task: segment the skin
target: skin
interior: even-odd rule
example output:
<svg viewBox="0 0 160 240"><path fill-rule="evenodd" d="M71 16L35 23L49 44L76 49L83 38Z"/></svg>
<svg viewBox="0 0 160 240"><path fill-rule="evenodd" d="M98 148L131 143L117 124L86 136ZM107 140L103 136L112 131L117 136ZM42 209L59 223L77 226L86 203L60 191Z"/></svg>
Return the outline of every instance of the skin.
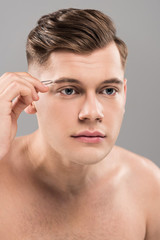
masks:
<svg viewBox="0 0 160 240"><path fill-rule="evenodd" d="M8 236L9 240L12 236L17 236L16 239L21 239L25 237L31 239L76 239L91 239L106 240L106 235L110 239L118 240L122 239L129 240L135 239L140 240L156 240L160 238L159 224L160 180L159 169L149 160L126 150L115 145L120 129L125 111L126 95L127 87L119 52L115 44L111 43L103 49L97 50L88 55L78 55L66 52L60 52L52 53L45 68L32 64L28 67L28 75L41 81L49 79L53 81L63 77L75 79L81 81L81 86L71 83L54 84L44 91L37 91L40 99L29 99L25 111L29 114L36 114L39 126L38 130L31 134L26 136L15 138L12 143L9 151L1 161L0 188L2 193L0 197L1 211L0 237ZM88 144L76 141L72 136L85 129L102 131L106 136L101 143ZM119 79L122 84L107 84L100 86L102 81L115 78ZM78 93L73 90L72 95L67 95L64 89L76 87ZM107 92L106 88L117 90ZM12 223L14 217L14 227Z"/></svg>
<svg viewBox="0 0 160 240"><path fill-rule="evenodd" d="M29 73L42 81L48 79L55 80L64 77L78 79L83 86L71 85L83 93L79 94L72 90L72 95L66 97L66 92L58 93L58 90L68 86L72 83L54 84L46 94L39 94L40 98L34 105L37 113L37 117L39 125L39 129L35 137L34 143L29 143L30 151L30 158L35 166L41 166L41 171L44 173L51 184L54 175L61 180L61 184L57 189L71 193L73 188L76 191L87 184L87 180L94 169L93 164L101 162L108 154L111 150L118 136L125 108L126 90L126 79L124 79L124 71L121 65L120 56L117 48L115 44L110 44L105 49L96 51L88 56L78 55L71 53L58 52L51 55L47 70L41 71L35 71L32 65L29 69ZM96 144L90 144L80 143L70 137L83 130L100 130L107 136L102 143L96 146ZM102 81L116 77L122 81L122 85L114 84L106 84L99 87ZM113 95L108 95L104 89L110 87L118 90L118 92L113 91ZM40 145L41 151L37 151ZM100 124L98 118L102 121ZM44 182L45 176L42 177ZM25 112L29 112L27 108ZM98 92L96 93L97 88Z"/></svg>

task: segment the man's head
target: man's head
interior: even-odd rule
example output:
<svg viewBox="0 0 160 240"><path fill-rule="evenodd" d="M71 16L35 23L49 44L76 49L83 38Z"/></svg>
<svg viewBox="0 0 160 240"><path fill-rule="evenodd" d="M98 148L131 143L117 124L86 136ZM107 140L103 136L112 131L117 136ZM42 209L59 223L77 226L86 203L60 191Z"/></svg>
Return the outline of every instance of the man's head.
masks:
<svg viewBox="0 0 160 240"><path fill-rule="evenodd" d="M30 105L25 111L29 113L37 113L40 135L43 140L44 146L48 145L52 151L55 150L56 158L81 164L90 164L98 162L104 158L110 151L114 145L119 133L125 109L126 91L126 81L124 78L124 67L127 55L127 49L125 44L115 36L115 29L110 19L98 11L94 10L75 10L70 9L61 11L42 17L37 28L30 33L27 48L27 52L29 67L29 73L41 81L43 80L62 81L50 87L49 92L41 94L38 102L35 102L35 110ZM99 131L105 134L103 141L98 143L88 143L80 142L76 139L72 137L85 130L94 131ZM69 81L62 82L64 79ZM75 80L79 80L78 84Z"/></svg>
<svg viewBox="0 0 160 240"><path fill-rule="evenodd" d="M116 36L116 30L114 25L112 21L108 16L97 10L87 9L75 9L72 8L68 9L63 9L41 17L38 22L38 24L30 33L27 40L26 50L27 56L28 64L37 63L41 65L45 65L51 53L57 51L67 51L72 52L78 54L87 54L92 52L95 50L103 48L111 42L115 42L116 46L117 46L120 53L122 65L124 67L126 62L127 54L127 48L125 43L121 39Z"/></svg>

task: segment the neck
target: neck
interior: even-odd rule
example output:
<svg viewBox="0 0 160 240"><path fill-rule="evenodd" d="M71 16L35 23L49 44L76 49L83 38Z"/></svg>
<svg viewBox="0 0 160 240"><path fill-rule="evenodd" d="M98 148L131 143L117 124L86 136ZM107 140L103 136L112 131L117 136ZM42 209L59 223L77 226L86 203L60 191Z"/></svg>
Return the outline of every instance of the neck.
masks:
<svg viewBox="0 0 160 240"><path fill-rule="evenodd" d="M84 191L84 190L89 189L93 184L95 188L95 185L102 176L103 176L106 171L106 160L107 160L109 165L110 159L109 154L107 158L96 164L90 165L81 165L76 163L70 162L65 159L62 159L62 156L49 146L43 139L40 135L39 131L37 131L32 134L28 135L27 144L27 153L29 160L31 169L33 170L33 176L37 179L39 183L42 183L60 194L69 194L74 195Z"/></svg>

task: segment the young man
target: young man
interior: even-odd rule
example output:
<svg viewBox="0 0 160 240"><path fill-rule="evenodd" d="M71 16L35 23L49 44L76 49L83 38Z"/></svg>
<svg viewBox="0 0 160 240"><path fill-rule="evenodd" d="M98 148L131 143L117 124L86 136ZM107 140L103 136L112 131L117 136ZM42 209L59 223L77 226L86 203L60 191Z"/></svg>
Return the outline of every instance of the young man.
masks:
<svg viewBox="0 0 160 240"><path fill-rule="evenodd" d="M115 145L124 115L126 98L126 80L124 76L125 65L127 56L127 48L124 42L116 36L116 30L110 18L97 10L64 9L42 17L28 36L27 47L28 73L23 72L5 73L0 79L0 214L0 239L49 240L53 239L69 240L73 239L96 240L156 240L160 239L160 173L158 167L151 161L126 150ZM17 120L20 114L24 110L30 114L37 114L39 129L32 134L26 136L15 138L17 127Z"/></svg>

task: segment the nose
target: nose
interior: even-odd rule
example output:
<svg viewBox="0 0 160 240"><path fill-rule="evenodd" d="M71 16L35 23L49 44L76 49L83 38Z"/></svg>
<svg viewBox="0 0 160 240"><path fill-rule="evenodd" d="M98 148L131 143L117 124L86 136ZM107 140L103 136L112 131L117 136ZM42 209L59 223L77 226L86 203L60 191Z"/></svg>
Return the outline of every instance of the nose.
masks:
<svg viewBox="0 0 160 240"><path fill-rule="evenodd" d="M84 103L83 104L80 112L79 113L79 119L81 120L85 120L87 119L92 121L97 120L102 121L102 120L104 117L103 113L103 109L102 105L97 99L95 95L96 94L90 94L90 96L87 96Z"/></svg>

